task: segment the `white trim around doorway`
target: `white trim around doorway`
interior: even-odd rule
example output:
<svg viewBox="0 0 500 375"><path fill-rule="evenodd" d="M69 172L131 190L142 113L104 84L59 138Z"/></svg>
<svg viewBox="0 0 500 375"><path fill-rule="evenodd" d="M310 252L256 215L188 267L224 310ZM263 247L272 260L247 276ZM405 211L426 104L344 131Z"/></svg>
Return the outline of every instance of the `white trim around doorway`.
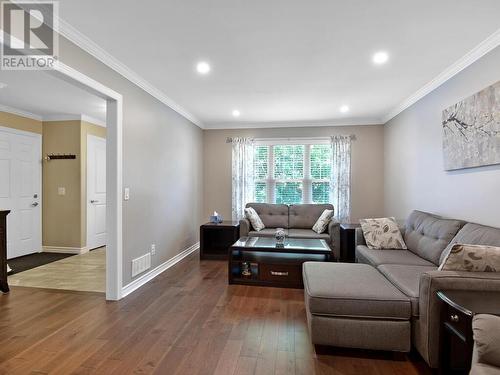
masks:
<svg viewBox="0 0 500 375"><path fill-rule="evenodd" d="M106 256L106 300L118 300L122 298L122 271L123 267L122 221L122 198L123 174L122 170L123 150L122 142L123 100L122 95L106 86L63 63L59 61L52 73L52 74L105 99L107 103L106 113L107 135L106 168L107 201L106 220L107 235Z"/></svg>

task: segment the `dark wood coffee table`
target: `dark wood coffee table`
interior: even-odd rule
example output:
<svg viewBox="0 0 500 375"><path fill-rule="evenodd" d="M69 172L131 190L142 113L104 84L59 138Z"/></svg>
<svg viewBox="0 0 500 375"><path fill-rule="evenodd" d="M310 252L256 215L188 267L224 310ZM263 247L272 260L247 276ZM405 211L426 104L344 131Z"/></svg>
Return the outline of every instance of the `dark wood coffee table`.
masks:
<svg viewBox="0 0 500 375"><path fill-rule="evenodd" d="M302 264L307 261L330 261L334 255L326 241L318 239L295 239L287 238L283 246L277 246L275 238L257 237L242 237L230 247L228 263L228 284L236 284L295 288L303 288L302 269ZM250 275L245 275L245 270L250 270Z"/></svg>

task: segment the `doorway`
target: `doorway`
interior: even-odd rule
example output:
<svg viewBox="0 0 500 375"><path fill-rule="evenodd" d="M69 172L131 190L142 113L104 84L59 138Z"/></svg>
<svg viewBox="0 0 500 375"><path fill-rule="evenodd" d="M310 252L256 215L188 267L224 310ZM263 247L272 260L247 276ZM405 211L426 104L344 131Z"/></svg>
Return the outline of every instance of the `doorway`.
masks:
<svg viewBox="0 0 500 375"><path fill-rule="evenodd" d="M106 244L106 251L101 254L105 259L106 267L104 275L105 279L106 299L111 300L121 299L122 287L122 180L122 147L121 143L122 101L121 95L64 64L60 63L55 70L43 74L54 77L80 89L104 99L105 119L107 126L107 141L106 146L100 145L95 146L98 154L97 158L105 168L97 169L93 173L91 168L90 173L95 175L95 184L86 186L90 192L100 198L92 199L83 198L85 206L93 199L92 207L82 229L86 231L84 240L90 239L88 248L98 247L102 244ZM40 212L44 206L41 196L43 192L35 192L31 195L24 194L25 190L22 196L31 197L31 212ZM24 72L17 72L17 82L25 85L29 80ZM26 231L16 223L8 227L20 231L22 240L27 239ZM4 197L1 190L10 189L11 181L10 176L8 182L3 180L0 184L0 196ZM38 239L38 245L28 252L40 251L42 243ZM0 168L5 169L10 162L1 161ZM0 148L3 152L5 134L1 133L3 138ZM7 160L7 153L2 153L0 159ZM18 216L25 218L29 215L14 215L12 219ZM6 109L9 105L1 105L0 109ZM34 226L33 232L41 226L39 224ZM16 236L9 235L9 239L15 240ZM13 110L23 116L25 112ZM38 105L39 101L35 100L30 102ZM62 189L59 194L64 195L66 191ZM35 195L39 198L39 202L34 201ZM38 152L38 163L42 153ZM2 73L2 80L6 77ZM90 225L86 225L89 218ZM7 96L3 98L13 99Z"/></svg>

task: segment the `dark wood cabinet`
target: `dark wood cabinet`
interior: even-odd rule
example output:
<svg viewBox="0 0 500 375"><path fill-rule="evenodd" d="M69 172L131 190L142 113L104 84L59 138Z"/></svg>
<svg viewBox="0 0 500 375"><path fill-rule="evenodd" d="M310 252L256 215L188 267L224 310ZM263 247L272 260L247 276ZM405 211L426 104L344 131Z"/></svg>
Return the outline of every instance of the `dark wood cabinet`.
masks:
<svg viewBox="0 0 500 375"><path fill-rule="evenodd" d="M475 314L484 314L500 315L500 292L458 291L440 291L436 294L442 302L440 345L440 374L468 374L470 370L474 342L472 328L472 320Z"/></svg>
<svg viewBox="0 0 500 375"><path fill-rule="evenodd" d="M360 227L360 224L340 224L340 262L355 262L355 230Z"/></svg>
<svg viewBox="0 0 500 375"><path fill-rule="evenodd" d="M7 222L7 216L11 211L0 211L0 290L6 294L9 290L7 279L7 225L6 220Z"/></svg>
<svg viewBox="0 0 500 375"><path fill-rule="evenodd" d="M219 224L211 223L207 223L200 226L200 259L213 259L226 260L228 257L229 247L235 243L239 238L240 227L239 222L225 221Z"/></svg>

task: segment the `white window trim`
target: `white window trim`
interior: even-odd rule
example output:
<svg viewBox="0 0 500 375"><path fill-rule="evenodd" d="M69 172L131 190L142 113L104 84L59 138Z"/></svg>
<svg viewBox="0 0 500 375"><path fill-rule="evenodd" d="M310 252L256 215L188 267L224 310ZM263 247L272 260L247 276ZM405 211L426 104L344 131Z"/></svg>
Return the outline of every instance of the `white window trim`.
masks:
<svg viewBox="0 0 500 375"><path fill-rule="evenodd" d="M307 204L313 203L312 200L312 189L313 183L330 183L330 179L312 179L311 175L310 156L310 150L313 145L330 144L331 140L323 137L317 138L311 137L309 138L262 138L254 140L256 146L268 146L268 160L267 177L264 179L256 179L254 183L265 183L267 188L266 190L267 200L268 203L276 203L275 189L277 183L296 182L302 183L303 194L302 197L302 203ZM278 145L304 145L304 161L303 165L304 169L304 175L302 179L277 179L273 178L274 174L274 148L272 147Z"/></svg>

